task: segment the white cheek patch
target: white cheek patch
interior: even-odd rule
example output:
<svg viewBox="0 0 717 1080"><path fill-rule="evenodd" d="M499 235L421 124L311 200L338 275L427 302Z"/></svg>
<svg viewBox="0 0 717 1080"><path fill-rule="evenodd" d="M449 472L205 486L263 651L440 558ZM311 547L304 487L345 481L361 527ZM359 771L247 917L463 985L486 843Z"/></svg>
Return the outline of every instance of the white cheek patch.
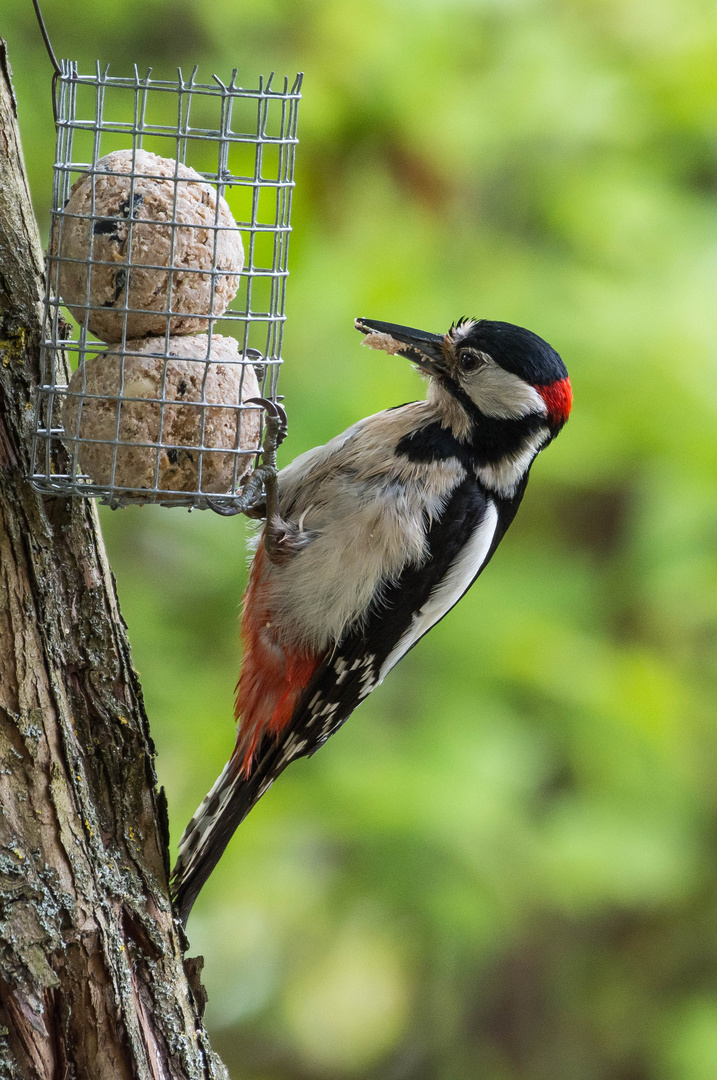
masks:
<svg viewBox="0 0 717 1080"><path fill-rule="evenodd" d="M547 415L547 408L545 402L535 388L516 375L505 370L493 361L489 362L474 374L465 377L462 381L464 390L483 414L491 417L505 419L518 419L531 414Z"/></svg>

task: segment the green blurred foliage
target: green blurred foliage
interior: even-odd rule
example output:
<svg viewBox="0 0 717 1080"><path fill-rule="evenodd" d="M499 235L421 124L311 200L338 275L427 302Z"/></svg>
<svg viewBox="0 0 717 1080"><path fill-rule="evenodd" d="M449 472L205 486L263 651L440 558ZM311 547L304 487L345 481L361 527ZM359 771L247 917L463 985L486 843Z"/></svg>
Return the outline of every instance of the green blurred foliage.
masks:
<svg viewBox="0 0 717 1080"><path fill-rule="evenodd" d="M711 1080L717 1073L717 735L714 719L717 631L717 359L714 292L717 263L717 7L706 0L183 0L43 0L56 50L88 68L99 58L119 73L133 61L162 73L199 63L201 74L305 73L282 385L292 422L283 460L330 437L360 416L422 394L418 377L398 359L360 349L351 319L359 314L442 330L462 313L524 323L556 345L570 368L577 402L569 426L536 466L523 508L486 575L450 616L420 644L317 757L294 765L241 827L188 924L193 950L205 953L209 1027L236 1080L475 1080ZM233 746L232 693L240 662L236 622L245 575L245 523L145 507L102 515L106 537L149 709L175 842ZM28 3L10 0L5 15L32 191L46 233L53 152L48 66Z"/></svg>

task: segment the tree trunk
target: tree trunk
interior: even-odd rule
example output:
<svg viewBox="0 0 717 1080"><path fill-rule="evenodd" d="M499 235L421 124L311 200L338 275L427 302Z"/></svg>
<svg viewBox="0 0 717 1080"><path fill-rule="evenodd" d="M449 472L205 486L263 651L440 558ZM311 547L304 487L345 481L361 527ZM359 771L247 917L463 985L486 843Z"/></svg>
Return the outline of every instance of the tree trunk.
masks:
<svg viewBox="0 0 717 1080"><path fill-rule="evenodd" d="M26 481L32 432L34 391L39 377L43 279L43 257L25 175L5 43L0 38L0 1076L5 1080L206 1080L228 1076L211 1050L201 1022L202 991L188 985L167 891L168 843L164 794L156 791L152 744L139 686L104 549L94 503L76 498L43 498Z"/></svg>

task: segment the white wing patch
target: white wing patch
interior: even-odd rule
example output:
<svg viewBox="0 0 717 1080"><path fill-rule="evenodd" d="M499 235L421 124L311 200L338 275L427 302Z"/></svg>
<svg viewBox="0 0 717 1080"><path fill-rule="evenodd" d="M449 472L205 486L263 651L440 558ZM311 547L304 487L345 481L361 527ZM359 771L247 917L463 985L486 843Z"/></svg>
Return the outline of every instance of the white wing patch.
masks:
<svg viewBox="0 0 717 1080"><path fill-rule="evenodd" d="M382 665L377 682L379 684L407 651L423 635L456 604L479 572L489 552L498 522L498 514L495 504L489 500L485 514L470 538L450 567L440 584L435 588L422 608L416 613L411 624Z"/></svg>

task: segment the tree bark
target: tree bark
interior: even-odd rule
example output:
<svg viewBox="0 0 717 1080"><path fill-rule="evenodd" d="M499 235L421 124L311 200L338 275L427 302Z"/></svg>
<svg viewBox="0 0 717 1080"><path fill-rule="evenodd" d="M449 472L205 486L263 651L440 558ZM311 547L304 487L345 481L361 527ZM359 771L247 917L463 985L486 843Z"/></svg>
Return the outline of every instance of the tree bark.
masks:
<svg viewBox="0 0 717 1080"><path fill-rule="evenodd" d="M44 261L25 176L5 41L0 40L0 1076L5 1080L219 1080L228 1074L210 1048L201 1020L202 990L188 984L167 890L168 838L163 793L157 791L148 723L93 503L77 498L43 498L26 482L32 433L34 393L39 376Z"/></svg>

